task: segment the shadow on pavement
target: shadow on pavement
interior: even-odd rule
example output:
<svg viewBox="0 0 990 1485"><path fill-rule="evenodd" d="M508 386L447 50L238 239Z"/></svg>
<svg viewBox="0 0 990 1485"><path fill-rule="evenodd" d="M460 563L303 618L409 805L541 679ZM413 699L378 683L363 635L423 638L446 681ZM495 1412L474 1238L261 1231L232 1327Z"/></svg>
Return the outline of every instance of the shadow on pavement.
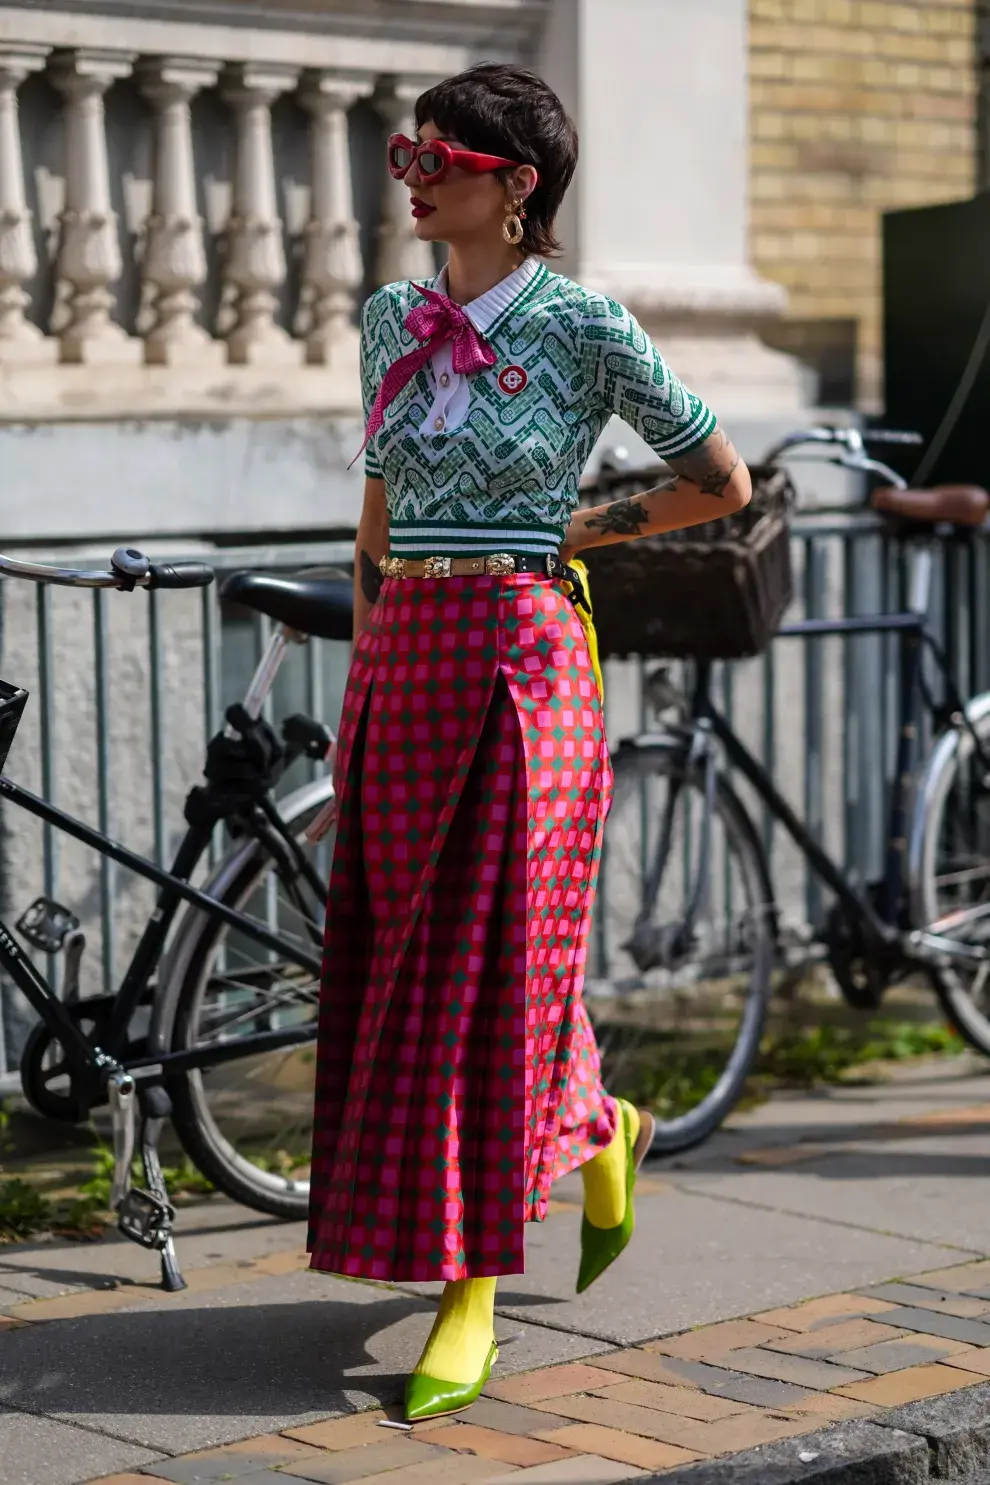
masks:
<svg viewBox="0 0 990 1485"><path fill-rule="evenodd" d="M961 1177L986 1176L990 1164L990 1120L984 1118L966 1122L924 1122L908 1119L899 1123L875 1120L858 1123L796 1123L762 1128L758 1131L735 1131L716 1136L709 1145L680 1155L650 1160L644 1168L651 1174L689 1172L695 1174L737 1174L758 1169L789 1169L820 1162L847 1164L856 1156L857 1174L866 1178L879 1172L891 1176L929 1175ZM972 1152L945 1149L949 1141L982 1141ZM917 1147L929 1141L939 1144L929 1152ZM853 1171L844 1169L843 1174L852 1177ZM912 1149L897 1148L911 1143Z"/></svg>
<svg viewBox="0 0 990 1485"><path fill-rule="evenodd" d="M347 1403L345 1393L370 1393L386 1403L399 1399L405 1375L382 1353L391 1347L382 1334L407 1318L433 1309L412 1297L392 1295L357 1304L331 1300L209 1306L205 1295L202 1308L140 1310L30 1325L5 1336L0 1367L0 1407L84 1419L126 1415L290 1416L328 1412Z"/></svg>
<svg viewBox="0 0 990 1485"><path fill-rule="evenodd" d="M45 1280L57 1285L83 1286L99 1290L113 1289L127 1286L131 1281L119 1279L105 1272L46 1267L43 1263L5 1264L0 1260L0 1288L7 1287L16 1290L20 1288L18 1280L26 1276ZM156 1281L152 1270L150 1282ZM26 1250L18 1248L18 1255Z"/></svg>
<svg viewBox="0 0 990 1485"><path fill-rule="evenodd" d="M515 1292L503 1288L504 1281L501 1281L497 1291L497 1297L496 1304L498 1308L511 1307L545 1307L557 1304L565 1304L570 1303L570 1297L556 1297L551 1295Z"/></svg>

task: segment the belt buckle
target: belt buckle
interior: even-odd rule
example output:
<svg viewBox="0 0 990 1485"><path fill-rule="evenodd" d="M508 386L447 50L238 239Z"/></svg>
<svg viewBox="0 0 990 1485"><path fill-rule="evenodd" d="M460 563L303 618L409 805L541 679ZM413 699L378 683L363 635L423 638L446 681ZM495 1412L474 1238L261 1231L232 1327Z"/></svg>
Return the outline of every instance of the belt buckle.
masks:
<svg viewBox="0 0 990 1485"><path fill-rule="evenodd" d="M383 556L379 565L383 577L395 579L402 579L405 575L405 559L399 557Z"/></svg>
<svg viewBox="0 0 990 1485"><path fill-rule="evenodd" d="M424 578L449 578L451 574L451 558L447 556L432 556L424 559Z"/></svg>
<svg viewBox="0 0 990 1485"><path fill-rule="evenodd" d="M485 570L487 575L496 576L505 576L514 575L516 571L515 558L509 553L497 553L489 556L485 559Z"/></svg>

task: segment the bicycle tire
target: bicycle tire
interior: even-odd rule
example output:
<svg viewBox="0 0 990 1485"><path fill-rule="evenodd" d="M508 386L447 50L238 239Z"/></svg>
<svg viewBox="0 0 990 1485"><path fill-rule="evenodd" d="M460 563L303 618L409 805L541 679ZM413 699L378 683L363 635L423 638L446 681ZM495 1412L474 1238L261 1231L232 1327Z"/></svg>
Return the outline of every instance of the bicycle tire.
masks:
<svg viewBox="0 0 990 1485"><path fill-rule="evenodd" d="M938 922L945 913L962 905L951 894L951 877L959 878L959 864L952 872L951 861L957 860L947 842L960 832L964 791L973 791L984 804L980 822L967 822L970 830L975 823L980 839L971 845L979 859L985 897L990 902L990 789L984 781L963 777L975 755L972 737L964 727L944 735L935 750L922 793L925 813L920 823L921 842L912 890L914 926L923 929ZM990 1056L990 971L976 970L971 977L961 967L930 967L928 972L942 1007L952 1025L969 1044L984 1055ZM990 695L974 699L968 710L970 722L985 754L990 756ZM990 947L990 921L980 921L980 943ZM941 928L942 937L952 937L952 932ZM974 999L974 989L983 1005ZM969 882L979 880L970 873Z"/></svg>
<svg viewBox="0 0 990 1485"><path fill-rule="evenodd" d="M245 1206L278 1218L297 1221L308 1213L309 1181L263 1169L228 1139L210 1103L210 1093L201 1074L194 1071L171 1078L168 1085L173 1105L173 1124L185 1152L200 1172L229 1197ZM211 967L231 931L226 924L199 912L192 943L186 943L171 1040L172 1051L184 1051L198 1044L198 1030ZM261 843L253 841L238 845L214 875L225 884L218 896L225 904L242 910L274 863ZM307 827L334 794L329 775L318 788L301 791L304 797L294 806L291 796L281 815L293 836L300 841ZM311 1041L301 1044L306 1048L316 1042L315 1002ZM325 905L314 903L314 912L323 911ZM224 1067L237 1069L237 1061ZM311 1118L312 1094L308 1100Z"/></svg>
<svg viewBox="0 0 990 1485"><path fill-rule="evenodd" d="M746 896L744 934L751 948L752 964L746 979L738 1026L724 1065L712 1088L692 1107L667 1117L654 1106L657 1122L652 1147L654 1155L671 1155L700 1144L713 1133L738 1103L759 1051L768 1008L775 951L776 914L768 869L760 840L741 801L724 775L716 775L714 811L725 839L725 858L735 861ZM680 788L688 788L695 797L702 790L699 807L703 807L703 785L700 778L689 774L683 740L648 742L618 749L615 759L615 792L605 831L603 887L597 912L609 914L608 853L613 850L625 793L635 794L645 780L680 777ZM607 1038L601 1034L604 1070L608 1086L611 1059ZM688 958L682 967L690 973L692 963ZM602 1017L599 1013L596 1030L601 1030ZM599 960L599 970L610 968Z"/></svg>

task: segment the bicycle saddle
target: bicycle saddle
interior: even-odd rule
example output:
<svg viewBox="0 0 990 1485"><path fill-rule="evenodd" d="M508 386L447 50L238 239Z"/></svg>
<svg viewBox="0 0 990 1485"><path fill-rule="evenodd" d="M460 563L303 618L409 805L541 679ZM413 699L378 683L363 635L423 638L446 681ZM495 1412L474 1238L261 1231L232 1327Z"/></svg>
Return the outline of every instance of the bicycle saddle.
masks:
<svg viewBox="0 0 990 1485"><path fill-rule="evenodd" d="M286 578L246 571L232 573L221 586L221 598L263 614L300 633L324 639L350 642L353 634L353 595L351 579L311 574Z"/></svg>
<svg viewBox="0 0 990 1485"><path fill-rule="evenodd" d="M947 523L958 526L977 527L983 524L990 509L990 494L981 487L965 484L945 484L926 489L899 490L888 486L882 487L873 492L872 501L874 509L911 521L929 523Z"/></svg>

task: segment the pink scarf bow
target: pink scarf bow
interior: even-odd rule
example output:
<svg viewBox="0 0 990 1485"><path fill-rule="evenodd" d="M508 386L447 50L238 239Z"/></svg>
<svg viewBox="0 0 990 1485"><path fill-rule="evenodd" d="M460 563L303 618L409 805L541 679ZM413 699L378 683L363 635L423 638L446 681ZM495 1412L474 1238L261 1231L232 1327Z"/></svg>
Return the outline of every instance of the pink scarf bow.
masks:
<svg viewBox="0 0 990 1485"><path fill-rule="evenodd" d="M422 344L393 363L383 377L368 417L364 440L354 462L383 424L385 411L421 367L427 363L437 349L448 341L452 341L452 364L455 374L469 375L493 365L497 358L493 349L475 328L462 308L447 297L431 289L417 285L416 290L427 301L410 310L404 321L405 328Z"/></svg>

